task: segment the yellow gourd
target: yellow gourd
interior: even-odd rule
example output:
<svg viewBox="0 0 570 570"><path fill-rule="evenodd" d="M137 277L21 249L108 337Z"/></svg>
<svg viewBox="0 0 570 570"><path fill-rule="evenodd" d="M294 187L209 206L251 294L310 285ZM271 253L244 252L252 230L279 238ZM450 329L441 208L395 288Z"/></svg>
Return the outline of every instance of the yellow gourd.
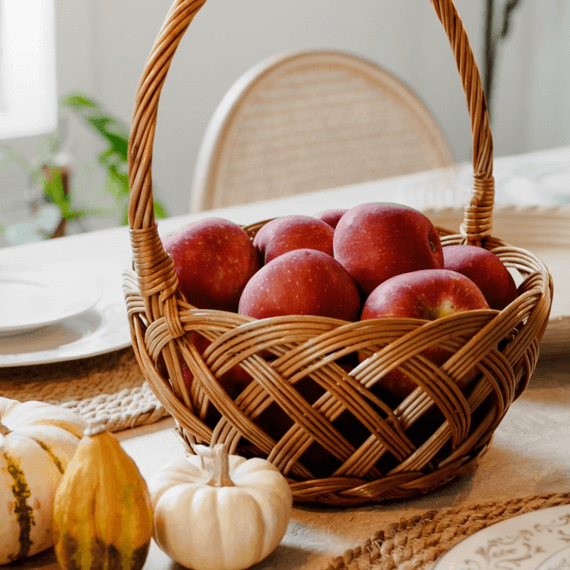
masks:
<svg viewBox="0 0 570 570"><path fill-rule="evenodd" d="M112 434L104 432L95 434L87 433L81 441L56 492L53 511L55 555L62 570L139 570L143 566L147 556L152 534L152 514L148 489L146 483L133 460L129 457Z"/></svg>
<svg viewBox="0 0 570 570"><path fill-rule="evenodd" d="M292 493L286 478L268 461L258 458L250 459L228 454L224 444L217 444L211 449L204 446L194 446L197 455L174 461L160 469L149 482L154 515L154 538L161 549L175 561L194 570L239 570L247 568L262 560L276 549L285 534L292 511Z"/></svg>
<svg viewBox="0 0 570 570"><path fill-rule="evenodd" d="M0 397L0 565L32 555L52 546L53 542L52 521L52 507L55 494L63 474L73 456L87 425L80 416L69 410L41 402L33 401L22 403L12 399Z"/></svg>

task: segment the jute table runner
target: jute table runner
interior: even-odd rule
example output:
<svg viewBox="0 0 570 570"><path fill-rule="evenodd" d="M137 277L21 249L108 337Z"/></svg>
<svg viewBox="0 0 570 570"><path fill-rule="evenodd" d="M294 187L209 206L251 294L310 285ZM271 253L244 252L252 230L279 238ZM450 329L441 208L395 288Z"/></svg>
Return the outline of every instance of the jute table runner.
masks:
<svg viewBox="0 0 570 570"><path fill-rule="evenodd" d="M515 516L540 509L562 505L570 503L570 493L553 493L477 504L469 506L431 510L421 515L406 519L380 530L358 547L348 550L342 555L325 562L320 570L429 570L439 557L465 538L488 526Z"/></svg>
<svg viewBox="0 0 570 570"><path fill-rule="evenodd" d="M141 372L131 347L107 354L73 361L40 365L4 368L0 370L0 395L20 401L38 400L72 409L84 417L88 422L101 424L109 431L115 432L142 425L151 424L167 416L167 412L151 391Z"/></svg>

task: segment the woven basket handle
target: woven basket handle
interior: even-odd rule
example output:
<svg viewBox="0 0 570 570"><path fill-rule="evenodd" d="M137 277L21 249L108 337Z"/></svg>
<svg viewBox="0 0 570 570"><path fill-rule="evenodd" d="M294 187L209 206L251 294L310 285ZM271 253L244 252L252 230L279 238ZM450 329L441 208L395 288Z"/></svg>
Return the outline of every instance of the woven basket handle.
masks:
<svg viewBox="0 0 570 570"><path fill-rule="evenodd" d="M191 22L206 0L175 0L156 39L140 79L136 94L129 146L129 178L130 182L129 221L134 259L142 292L147 296L159 292L167 298L177 287L173 264L162 248L156 228L153 206L151 165L159 98L173 57L180 41ZM467 100L472 129L474 180L470 202L466 208L461 230L469 243L478 243L492 232L491 220L494 198L494 182L492 174L493 156L493 146L486 101L479 72L463 25L452 0L431 0L437 14L445 29L453 51ZM156 267L161 268L163 281L157 285Z"/></svg>
<svg viewBox="0 0 570 570"><path fill-rule="evenodd" d="M452 0L430 0L447 34L455 59L466 97L471 124L473 148L473 166L474 176L470 202L465 209L461 232L469 243L480 244L492 231L492 215L495 192L493 173L493 143L486 97L483 88L481 78L466 31Z"/></svg>

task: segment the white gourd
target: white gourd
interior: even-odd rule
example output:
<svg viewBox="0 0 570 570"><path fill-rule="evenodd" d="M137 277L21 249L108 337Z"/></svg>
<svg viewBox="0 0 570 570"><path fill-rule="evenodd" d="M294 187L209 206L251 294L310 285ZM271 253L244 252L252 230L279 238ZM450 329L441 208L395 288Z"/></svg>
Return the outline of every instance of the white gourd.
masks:
<svg viewBox="0 0 570 570"><path fill-rule="evenodd" d="M72 411L45 403L33 401L23 403L0 396L0 565L8 563L37 553L53 545L52 520L52 509L55 493L64 472L76 449L86 427L86 422Z"/></svg>
<svg viewBox="0 0 570 570"><path fill-rule="evenodd" d="M161 549L175 561L194 570L241 570L249 567L265 558L276 549L286 532L292 509L292 493L286 478L268 461L258 458L250 459L228 454L224 444L217 444L211 449L204 446L195 446L196 455L174 461L161 468L148 483L154 512L154 538Z"/></svg>

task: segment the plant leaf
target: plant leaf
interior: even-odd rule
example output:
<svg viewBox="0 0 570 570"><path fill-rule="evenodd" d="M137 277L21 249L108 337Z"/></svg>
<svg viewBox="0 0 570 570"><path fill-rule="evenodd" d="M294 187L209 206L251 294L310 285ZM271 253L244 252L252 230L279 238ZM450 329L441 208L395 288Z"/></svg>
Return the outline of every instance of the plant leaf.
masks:
<svg viewBox="0 0 570 570"><path fill-rule="evenodd" d="M125 196L128 196L128 179L125 187L125 180L113 170L113 168L108 169L108 174L106 184L106 189L118 200L122 201Z"/></svg>
<svg viewBox="0 0 570 570"><path fill-rule="evenodd" d="M122 224L128 223L128 196L129 192L128 163L129 128L119 120L107 114L98 103L82 94L78 93L72 93L64 99L63 104L76 113L101 136L107 141L109 147L98 156L99 163L107 169L107 175L106 188L114 197L121 212ZM158 218L164 218L168 216L166 208L159 202L154 200L155 213Z"/></svg>
<svg viewBox="0 0 570 570"><path fill-rule="evenodd" d="M45 176L42 172L43 180L43 185L44 193L49 200L60 207L60 210L66 203L70 202L64 192L62 175L61 170L56 167L49 168L49 176Z"/></svg>
<svg viewBox="0 0 570 570"><path fill-rule="evenodd" d="M63 104L75 112L106 140L110 143L112 149L119 154L126 160L128 156L128 148L129 130L126 125L117 119L106 113L102 107L94 101L81 94L73 94L64 99Z"/></svg>
<svg viewBox="0 0 570 570"><path fill-rule="evenodd" d="M94 102L83 95L78 93L73 93L75 94L71 94L64 99L63 104L69 107L74 107L78 108L87 107L94 107L98 106Z"/></svg>
<svg viewBox="0 0 570 570"><path fill-rule="evenodd" d="M159 201L155 200L153 201L155 214L157 218L162 219L167 218L168 216L166 208L159 202Z"/></svg>

